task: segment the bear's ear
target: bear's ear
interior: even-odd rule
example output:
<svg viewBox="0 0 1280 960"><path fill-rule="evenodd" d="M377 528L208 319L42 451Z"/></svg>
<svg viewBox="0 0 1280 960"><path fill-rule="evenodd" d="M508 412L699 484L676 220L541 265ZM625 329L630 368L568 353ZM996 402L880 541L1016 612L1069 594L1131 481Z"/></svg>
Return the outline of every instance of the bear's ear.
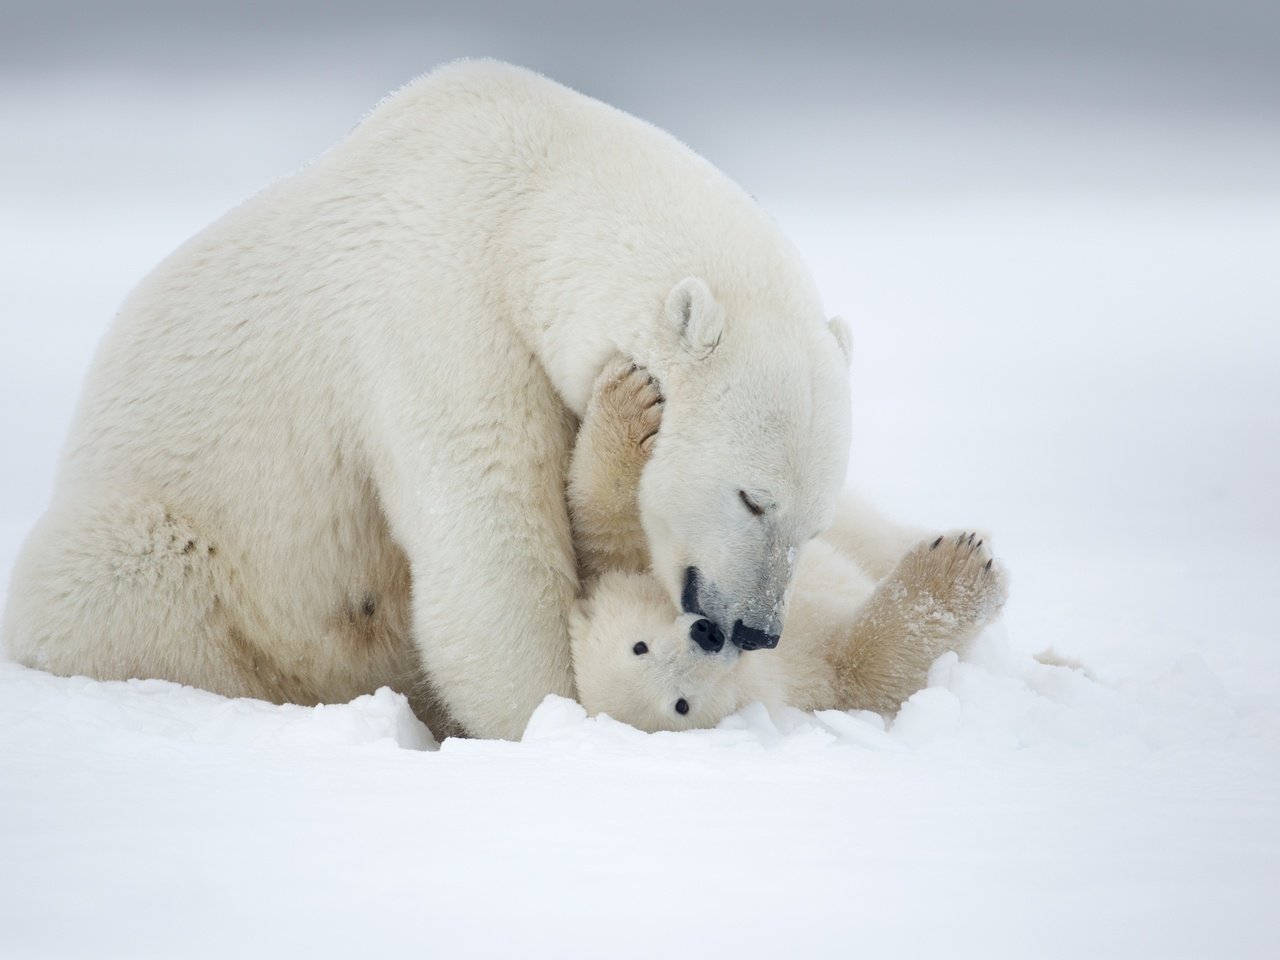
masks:
<svg viewBox="0 0 1280 960"><path fill-rule="evenodd" d="M847 322L841 316L834 316L829 320L828 325L842 353L847 367L851 363L852 343L852 332Z"/></svg>
<svg viewBox="0 0 1280 960"><path fill-rule="evenodd" d="M683 347L699 359L709 356L718 344L723 332L725 317L723 309L718 303L704 281L695 277L688 277L677 283L668 296L666 303L667 319L672 328L680 337Z"/></svg>

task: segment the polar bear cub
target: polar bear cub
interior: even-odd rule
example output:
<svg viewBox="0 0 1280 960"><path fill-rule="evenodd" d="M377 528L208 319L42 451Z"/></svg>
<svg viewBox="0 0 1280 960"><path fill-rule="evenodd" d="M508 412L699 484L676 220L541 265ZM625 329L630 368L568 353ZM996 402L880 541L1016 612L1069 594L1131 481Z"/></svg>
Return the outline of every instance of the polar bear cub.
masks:
<svg viewBox="0 0 1280 960"><path fill-rule="evenodd" d="M814 709L893 711L925 683L930 665L943 652L960 649L998 615L1007 595L1007 573L992 557L986 539L972 531L935 535L917 542L879 580L830 536L821 536L807 546L798 561L785 629L777 649L742 652L706 619L675 609L661 585L650 575L635 500L639 477L660 427L663 402L658 384L642 369L620 360L605 368L595 384L570 465L568 499L585 593L571 614L570 640L579 700L591 715L602 713L647 731L708 727L752 701Z"/></svg>

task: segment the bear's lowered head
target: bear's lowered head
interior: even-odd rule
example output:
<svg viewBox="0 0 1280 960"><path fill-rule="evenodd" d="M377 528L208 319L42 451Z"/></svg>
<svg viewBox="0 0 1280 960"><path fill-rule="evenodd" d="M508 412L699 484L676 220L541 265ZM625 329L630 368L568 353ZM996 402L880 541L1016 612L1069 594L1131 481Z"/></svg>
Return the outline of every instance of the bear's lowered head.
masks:
<svg viewBox="0 0 1280 960"><path fill-rule="evenodd" d="M650 363L659 373L665 400L662 425L640 482L638 501L655 575L673 604L693 618L706 618L736 649L747 650L775 647L781 634L792 576L800 548L830 525L837 497L845 479L850 442L849 335L842 320L778 318L763 309L720 303L704 281L693 276L677 283L666 299L663 324L667 348Z"/></svg>

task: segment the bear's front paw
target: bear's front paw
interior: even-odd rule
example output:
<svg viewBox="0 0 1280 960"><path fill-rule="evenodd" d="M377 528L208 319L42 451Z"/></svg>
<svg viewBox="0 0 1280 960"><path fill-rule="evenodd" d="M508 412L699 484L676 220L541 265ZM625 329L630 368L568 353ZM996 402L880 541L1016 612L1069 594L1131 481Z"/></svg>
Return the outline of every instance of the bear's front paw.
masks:
<svg viewBox="0 0 1280 960"><path fill-rule="evenodd" d="M955 621L959 627L981 627L995 617L1007 599L1007 572L991 554L987 538L976 532L962 531L945 534L919 543L903 559L898 569L903 583L924 605L935 609L936 614Z"/></svg>
<svg viewBox="0 0 1280 960"><path fill-rule="evenodd" d="M660 427L664 400L657 382L646 369L624 359L616 361L606 368L597 381L589 415L594 418L622 441L636 448L647 458Z"/></svg>

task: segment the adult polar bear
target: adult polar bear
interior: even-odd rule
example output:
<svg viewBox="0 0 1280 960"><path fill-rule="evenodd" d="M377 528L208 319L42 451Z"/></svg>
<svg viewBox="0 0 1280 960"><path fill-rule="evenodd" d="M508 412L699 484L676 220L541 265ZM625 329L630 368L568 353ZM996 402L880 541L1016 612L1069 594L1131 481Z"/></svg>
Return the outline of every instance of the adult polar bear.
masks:
<svg viewBox="0 0 1280 960"><path fill-rule="evenodd" d="M158 676L231 694L302 703L344 699L385 683L409 692L424 673L453 723L475 736L516 737L546 693L573 694L566 623L578 583L563 490L572 438L598 372L618 350L653 370L666 391L663 425L641 488L642 517L656 572L673 601L701 611L747 649L777 640L796 548L829 523L845 473L849 439L846 331L825 321L813 282L792 248L750 197L674 139L638 120L519 68L487 61L449 64L391 96L331 152L226 215L173 253L132 293L93 361L48 512L30 536L16 567L3 631L12 657L41 669L107 678Z"/></svg>

